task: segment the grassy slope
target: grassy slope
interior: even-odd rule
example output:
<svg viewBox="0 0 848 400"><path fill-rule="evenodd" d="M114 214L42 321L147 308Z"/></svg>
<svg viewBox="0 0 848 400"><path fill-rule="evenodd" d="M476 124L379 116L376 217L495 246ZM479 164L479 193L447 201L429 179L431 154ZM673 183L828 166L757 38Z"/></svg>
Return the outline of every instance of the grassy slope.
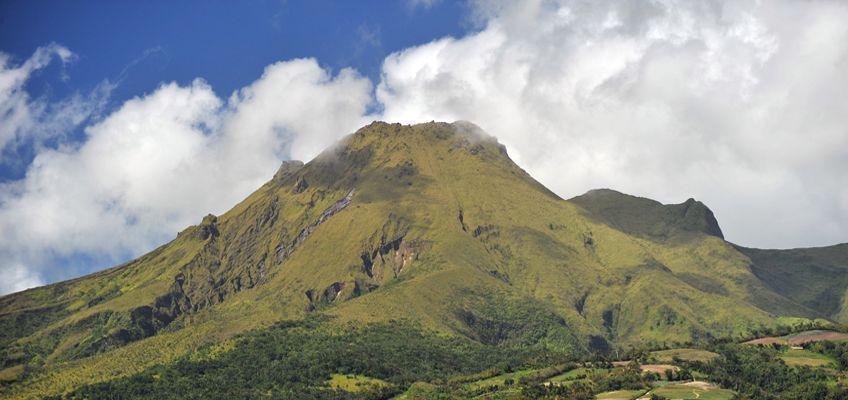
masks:
<svg viewBox="0 0 848 400"><path fill-rule="evenodd" d="M831 367L836 364L834 358L822 354L807 350L797 349L790 349L781 354L780 358L784 360L787 365L796 366L827 367Z"/></svg>
<svg viewBox="0 0 848 400"><path fill-rule="evenodd" d="M774 290L797 302L820 312L822 316L843 323L848 323L848 250L848 243L833 246L816 248L781 250L767 250L738 247L740 252L750 257L752 264L751 268L755 275Z"/></svg>
<svg viewBox="0 0 848 400"><path fill-rule="evenodd" d="M688 341L705 335L724 336L743 335L754 327L776 325L775 315L806 316L809 312L768 289L750 272L748 258L716 236L689 231L682 240L664 240L626 233L590 216L579 205L558 198L517 167L494 140L479 135L465 126L438 124L407 126L374 123L299 169L291 166L224 215L191 228L168 245L123 266L82 278L0 298L0 323L14 327L23 317L26 327L1 338L6 353L37 351L5 359L9 367L26 362L33 372L25 382L10 389L23 397L61 392L77 385L129 374L188 353L205 343L215 343L242 332L270 325L274 321L302 316L310 309L334 314L340 323L409 318L445 333L465 335L486 342L530 342L558 350L584 352L595 335L594 345L603 347L604 340L619 343ZM184 293L198 309L180 313L175 321L149 337L108 347L91 346L133 327L132 311L174 293L175 278L182 273ZM353 203L321 224L297 247L297 235L354 188ZM94 354L81 354L76 349L89 347ZM363 256L371 261L370 272L364 267ZM98 321L85 323L91 316L103 316ZM211 229L218 233L207 237L201 234Z"/></svg>
<svg viewBox="0 0 848 400"><path fill-rule="evenodd" d="M672 362L676 358L687 361L694 361L707 362L719 356L717 354L706 350L687 348L680 349L676 349L655 351L650 354L659 362L666 363Z"/></svg>

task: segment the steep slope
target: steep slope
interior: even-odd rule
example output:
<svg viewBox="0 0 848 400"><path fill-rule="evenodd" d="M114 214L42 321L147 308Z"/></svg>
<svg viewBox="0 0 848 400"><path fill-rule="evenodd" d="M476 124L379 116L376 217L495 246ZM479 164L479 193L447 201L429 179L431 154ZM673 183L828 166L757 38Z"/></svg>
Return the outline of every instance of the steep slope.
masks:
<svg viewBox="0 0 848 400"><path fill-rule="evenodd" d="M180 233L175 240L136 260L96 274L0 298L0 366L21 381L6 390L22 397L59 393L79 385L128 375L186 354L208 343L223 346L236 334L312 314L333 315L332 324L362 323L409 319L431 329L494 346L517 344L576 354L641 343L686 342L710 337L743 336L755 329L781 324L780 316L814 318L822 314L774 292L752 272L750 258L725 241L711 212L699 202L688 202L671 208L633 197L628 205L657 220L647 226L634 219L594 215L592 206L612 211L604 194L564 202L512 162L504 147L469 123L404 125L376 122L351 135L306 164L287 161L267 184L222 216L211 215Z"/></svg>
<svg viewBox="0 0 848 400"><path fill-rule="evenodd" d="M773 290L797 302L820 312L826 317L842 323L848 323L848 243L834 246L815 248L780 250L769 250L746 248L738 246L739 251L748 256L752 262L751 268L754 274Z"/></svg>
<svg viewBox="0 0 848 400"><path fill-rule="evenodd" d="M672 239L685 240L700 233L725 238L711 210L702 203L691 198L680 204L664 205L654 200L632 196L608 189L596 189L568 200L579 205L590 212L592 216L622 231L632 235L658 240L665 240Z"/></svg>
<svg viewBox="0 0 848 400"><path fill-rule="evenodd" d="M761 307L779 314L800 315L824 318L843 323L848 321L848 243L828 247L784 250L755 249L734 245L737 250L749 259L749 267L754 275L774 293L780 294L779 306L760 301ZM658 241L685 241L702 234L724 237L712 212L702 203L689 198L685 203L665 205L653 200L632 196L608 189L597 189L568 200L585 209L590 217L608 224L630 234Z"/></svg>

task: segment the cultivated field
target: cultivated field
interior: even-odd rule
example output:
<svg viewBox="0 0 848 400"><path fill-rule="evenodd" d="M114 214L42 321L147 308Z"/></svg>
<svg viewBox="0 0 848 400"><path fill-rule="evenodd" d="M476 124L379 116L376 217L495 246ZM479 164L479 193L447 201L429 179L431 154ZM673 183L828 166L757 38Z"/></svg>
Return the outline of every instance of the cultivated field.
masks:
<svg viewBox="0 0 848 400"><path fill-rule="evenodd" d="M734 396L734 392L730 390L718 388L718 387L709 383L697 381L683 384L671 384L652 390L650 393L665 397L669 399L674 399L687 400L691 399L706 400L731 400Z"/></svg>
<svg viewBox="0 0 848 400"><path fill-rule="evenodd" d="M799 366L822 367L830 367L835 366L836 362L829 356L815 352L801 349L789 349L779 357L788 365Z"/></svg>
<svg viewBox="0 0 848 400"><path fill-rule="evenodd" d="M759 344L763 345L772 344L777 344L795 346L810 342L823 341L837 341L848 340L848 334L839 332L824 330L810 330L789 335L777 337L765 337L743 342L746 344Z"/></svg>
<svg viewBox="0 0 848 400"><path fill-rule="evenodd" d="M602 393L597 395L595 399L602 400L630 400L635 399L647 392L644 390L622 390L620 391L614 391Z"/></svg>
<svg viewBox="0 0 848 400"><path fill-rule="evenodd" d="M664 363L670 363L675 358L688 361L697 361L706 362L710 361L716 357L718 357L718 354L705 350L688 348L683 348L679 349L675 349L655 351L650 354L655 358L657 362Z"/></svg>

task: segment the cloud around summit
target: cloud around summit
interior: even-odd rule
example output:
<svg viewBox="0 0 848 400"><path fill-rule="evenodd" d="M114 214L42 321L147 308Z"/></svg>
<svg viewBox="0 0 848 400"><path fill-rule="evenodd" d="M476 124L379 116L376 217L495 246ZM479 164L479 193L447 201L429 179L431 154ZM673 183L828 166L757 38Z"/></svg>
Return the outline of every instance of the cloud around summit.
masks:
<svg viewBox="0 0 848 400"><path fill-rule="evenodd" d="M729 241L758 247L799 247L848 241L848 146L848 103L843 100L848 80L848 4L834 1L807 2L787 1L754 2L480 1L471 3L471 18L477 28L461 37L441 38L393 53L384 59L379 82L372 82L353 69L331 71L312 58L271 63L253 83L223 97L200 77L187 85L164 83L156 90L127 101L108 115L97 115L110 86L54 104L29 96L23 81L50 62L73 62L72 49L50 44L17 65L3 54L0 62L0 146L7 149L22 141L59 136L76 126L84 126L85 140L40 147L24 178L0 184L0 294L92 271L84 259L107 264L147 252L208 212L221 213L269 179L282 159L309 159L335 140L374 119L404 122L471 120L508 146L511 156L537 179L565 198L596 188L606 187L671 203L698 197L713 209Z"/></svg>

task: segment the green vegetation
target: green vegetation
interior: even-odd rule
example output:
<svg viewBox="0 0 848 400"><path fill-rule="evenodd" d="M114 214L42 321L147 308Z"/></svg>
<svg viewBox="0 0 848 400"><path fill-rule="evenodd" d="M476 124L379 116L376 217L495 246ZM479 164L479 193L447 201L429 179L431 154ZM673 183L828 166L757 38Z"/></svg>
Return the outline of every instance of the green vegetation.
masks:
<svg viewBox="0 0 848 400"><path fill-rule="evenodd" d="M720 356L707 363L699 362L690 362L684 363L687 367L704 372L710 380L717 383L722 387L734 390L744 399L767 399L771 400L786 399L841 399L848 395L848 388L840 384L835 386L836 376L835 371L798 365L794 366L787 365L781 357L787 350L778 346L758 346L729 344L720 346L715 350Z"/></svg>
<svg viewBox="0 0 848 400"><path fill-rule="evenodd" d="M593 377L598 376L605 375L609 372L609 368L580 367L582 368L576 368L562 374L550 378L549 382L556 383L561 383L569 381L582 380L592 380Z"/></svg>
<svg viewBox="0 0 848 400"><path fill-rule="evenodd" d="M810 253L830 284L798 280L810 289L790 288L794 275L763 276L776 252L766 259L726 242L708 207L693 200L669 206L607 190L567 201L554 195L511 161L503 147L468 123L403 125L376 122L347 137L308 163L285 162L270 181L222 216L209 215L178 234L173 241L129 263L74 280L0 297L0 396L31 399L74 393L78 398L114 390L127 396L267 396L360 397L419 392L434 396L592 396L603 391L648 389L655 379L633 368L598 368L604 358L639 352L643 364L650 357L704 363L712 356L703 353L649 354L648 350L707 346L719 340L737 341L769 332L789 333L804 327L824 327L841 312L840 271L844 247ZM570 362L594 361L582 378L566 379ZM313 330L306 325L328 317Z"/></svg>
<svg viewBox="0 0 848 400"><path fill-rule="evenodd" d="M444 337L407 323L374 324L365 327L351 326L340 329L312 320L285 323L245 336L230 350L210 359L182 359L170 364L154 367L140 374L103 383L82 387L63 397L68 399L109 398L116 399L253 398L280 397L306 399L333 398L381 398L398 393L416 381L445 382L451 375L475 373L490 365L519 365L530 358L530 352L506 349L492 351L484 345L465 339Z"/></svg>
<svg viewBox="0 0 848 400"><path fill-rule="evenodd" d="M843 323L848 323L848 306L846 294L848 290L848 244L817 248L782 250L767 250L738 247L740 251L752 260L751 268L755 275L772 289L830 319Z"/></svg>
<svg viewBox="0 0 848 400"><path fill-rule="evenodd" d="M677 359L687 361L696 361L707 362L718 356L718 354L705 350L688 348L682 348L680 349L671 349L651 352L651 357L658 362L663 363L669 363Z"/></svg>
<svg viewBox="0 0 848 400"><path fill-rule="evenodd" d="M332 374L331 378L327 383L330 388L336 390L340 390L348 392L378 392L381 388L389 386L389 384L382 380L354 374Z"/></svg>
<svg viewBox="0 0 848 400"><path fill-rule="evenodd" d="M708 385L673 384L663 386L651 391L651 394L662 398L688 400L692 399L705 400L731 400L735 398L735 393L729 390L712 387Z"/></svg>
<svg viewBox="0 0 848 400"><path fill-rule="evenodd" d="M848 342L842 341L838 342L828 341L822 341L818 342L804 343L804 348L809 352L826 357L829 361L833 362L838 369L843 371L848 370Z"/></svg>
<svg viewBox="0 0 848 400"><path fill-rule="evenodd" d="M618 391L613 391L601 393L595 396L596 399L601 400L626 400L635 399L644 394L646 392L643 390L620 390Z"/></svg>
<svg viewBox="0 0 848 400"><path fill-rule="evenodd" d="M711 210L702 203L690 198L682 204L665 205L653 200L629 195L608 189L596 189L568 200L579 205L588 211L592 217L601 220L622 231L632 235L641 236L656 240L667 240L682 241L695 238L700 234L705 234L724 238L721 230Z"/></svg>
<svg viewBox="0 0 848 400"><path fill-rule="evenodd" d="M823 354L811 351L798 349L788 349L779 356L787 365L794 366L805 366L816 367L833 366L835 363L834 359Z"/></svg>
<svg viewBox="0 0 848 400"><path fill-rule="evenodd" d="M689 355L688 360L673 356L674 368L661 373L650 372L655 365L641 365L637 362L616 366L602 360L562 362L568 355L547 351L544 345L492 345L454 336L445 336L409 321L340 326L324 317L311 317L304 320L286 322L242 336L224 348L203 348L192 356L154 367L138 374L82 387L57 398L72 399L104 398L241 398L372 399L395 396L399 399L508 399L523 400L543 398L596 399L630 399L645 395L653 399L699 399L728 400L738 398L765 400L796 399L839 399L848 396L843 373L836 370L840 365L835 362L815 368L782 361L788 358L841 359L848 348L848 342L820 342L808 344L805 350L790 349L780 345L758 346L735 344L717 344L711 352L689 348L664 351L658 354ZM704 381L692 381L691 370L704 377Z"/></svg>
<svg viewBox="0 0 848 400"><path fill-rule="evenodd" d="M552 367L528 369L511 372L507 372L493 377L480 380L473 381L463 385L464 388L472 390L487 388L494 386L498 387L503 386L509 387L528 382L535 382L543 380L553 375L557 375L565 369L573 368L572 364Z"/></svg>

